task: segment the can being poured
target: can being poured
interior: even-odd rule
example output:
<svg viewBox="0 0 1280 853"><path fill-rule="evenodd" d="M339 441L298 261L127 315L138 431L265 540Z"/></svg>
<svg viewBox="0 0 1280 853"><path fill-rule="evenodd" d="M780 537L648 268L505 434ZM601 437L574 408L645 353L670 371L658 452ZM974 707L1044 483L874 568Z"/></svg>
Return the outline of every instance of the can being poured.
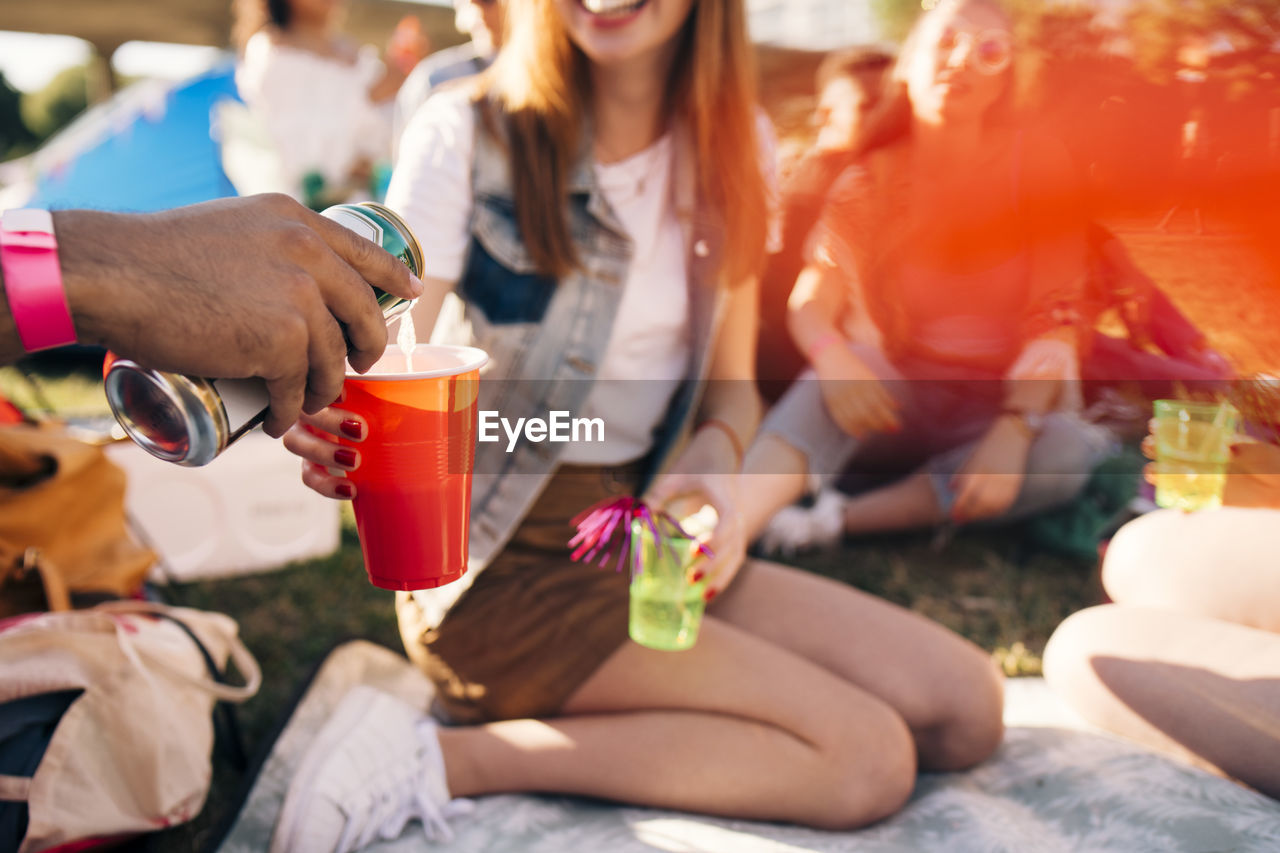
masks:
<svg viewBox="0 0 1280 853"><path fill-rule="evenodd" d="M117 420L131 439L153 456L180 465L196 467L208 464L232 443L263 421L269 401L265 383L262 379L209 379L150 369L135 362L108 355L104 378L105 395ZM321 214L383 247L419 277L423 274L423 256L419 243L403 220L387 207L371 202L331 206ZM412 302L374 287L377 300L388 322L406 313Z"/></svg>

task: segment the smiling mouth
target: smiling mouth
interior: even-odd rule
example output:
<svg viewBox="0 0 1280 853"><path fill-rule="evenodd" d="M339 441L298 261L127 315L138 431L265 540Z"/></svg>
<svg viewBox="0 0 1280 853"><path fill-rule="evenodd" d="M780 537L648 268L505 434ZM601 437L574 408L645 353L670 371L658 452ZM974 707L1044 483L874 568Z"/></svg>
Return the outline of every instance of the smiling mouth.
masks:
<svg viewBox="0 0 1280 853"><path fill-rule="evenodd" d="M593 15L601 17L623 17L634 13L647 4L648 0L579 0L579 4L587 11Z"/></svg>

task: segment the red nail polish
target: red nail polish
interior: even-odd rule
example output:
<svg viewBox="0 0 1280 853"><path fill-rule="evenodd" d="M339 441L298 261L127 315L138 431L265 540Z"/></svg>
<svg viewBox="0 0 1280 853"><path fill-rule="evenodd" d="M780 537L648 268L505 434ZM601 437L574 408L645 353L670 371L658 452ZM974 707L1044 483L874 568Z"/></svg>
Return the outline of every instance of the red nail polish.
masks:
<svg viewBox="0 0 1280 853"><path fill-rule="evenodd" d="M355 489L353 485L349 483L340 483L335 488L336 493L342 498L351 499L355 497Z"/></svg>
<svg viewBox="0 0 1280 853"><path fill-rule="evenodd" d="M709 603L717 596L718 592L715 588L711 588L706 590L704 594L704 602Z"/></svg>
<svg viewBox="0 0 1280 853"><path fill-rule="evenodd" d="M333 456L336 463L342 467L351 468L356 467L358 456L355 450L348 448L340 448L335 450Z"/></svg>
<svg viewBox="0 0 1280 853"><path fill-rule="evenodd" d="M693 573L692 579L692 583L696 583L702 580L706 575L703 570L698 570Z"/></svg>
<svg viewBox="0 0 1280 853"><path fill-rule="evenodd" d="M339 428L342 433L349 438L355 440L361 440L363 433L363 426L360 421L353 419L347 419L340 422Z"/></svg>

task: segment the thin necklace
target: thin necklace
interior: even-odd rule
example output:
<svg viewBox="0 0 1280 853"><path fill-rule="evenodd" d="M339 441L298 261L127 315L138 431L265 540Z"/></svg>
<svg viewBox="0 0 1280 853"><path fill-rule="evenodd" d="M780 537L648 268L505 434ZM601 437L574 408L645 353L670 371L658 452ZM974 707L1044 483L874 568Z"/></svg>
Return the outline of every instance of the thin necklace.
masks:
<svg viewBox="0 0 1280 853"><path fill-rule="evenodd" d="M630 197L638 197L644 195L648 178L665 150L664 137L661 137L647 148L627 158L609 164L599 163L606 168L624 163L634 168L638 175L633 181L633 185L629 185L624 188L630 191Z"/></svg>

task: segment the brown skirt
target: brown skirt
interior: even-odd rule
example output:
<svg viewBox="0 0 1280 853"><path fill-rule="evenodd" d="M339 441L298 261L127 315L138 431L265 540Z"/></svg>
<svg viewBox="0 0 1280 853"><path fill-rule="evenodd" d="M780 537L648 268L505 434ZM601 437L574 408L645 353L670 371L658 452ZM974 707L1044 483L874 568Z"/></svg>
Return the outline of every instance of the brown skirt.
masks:
<svg viewBox="0 0 1280 853"><path fill-rule="evenodd" d="M567 543L573 532L568 521L577 513L604 498L633 493L640 479L640 463L617 467L562 466L526 516L509 544L459 599L436 629L425 628L419 607L409 594L397 593L397 613L407 654L436 685L435 712L450 722L464 724L555 715L572 693L628 638L628 575L611 564L605 568L570 561Z"/></svg>

